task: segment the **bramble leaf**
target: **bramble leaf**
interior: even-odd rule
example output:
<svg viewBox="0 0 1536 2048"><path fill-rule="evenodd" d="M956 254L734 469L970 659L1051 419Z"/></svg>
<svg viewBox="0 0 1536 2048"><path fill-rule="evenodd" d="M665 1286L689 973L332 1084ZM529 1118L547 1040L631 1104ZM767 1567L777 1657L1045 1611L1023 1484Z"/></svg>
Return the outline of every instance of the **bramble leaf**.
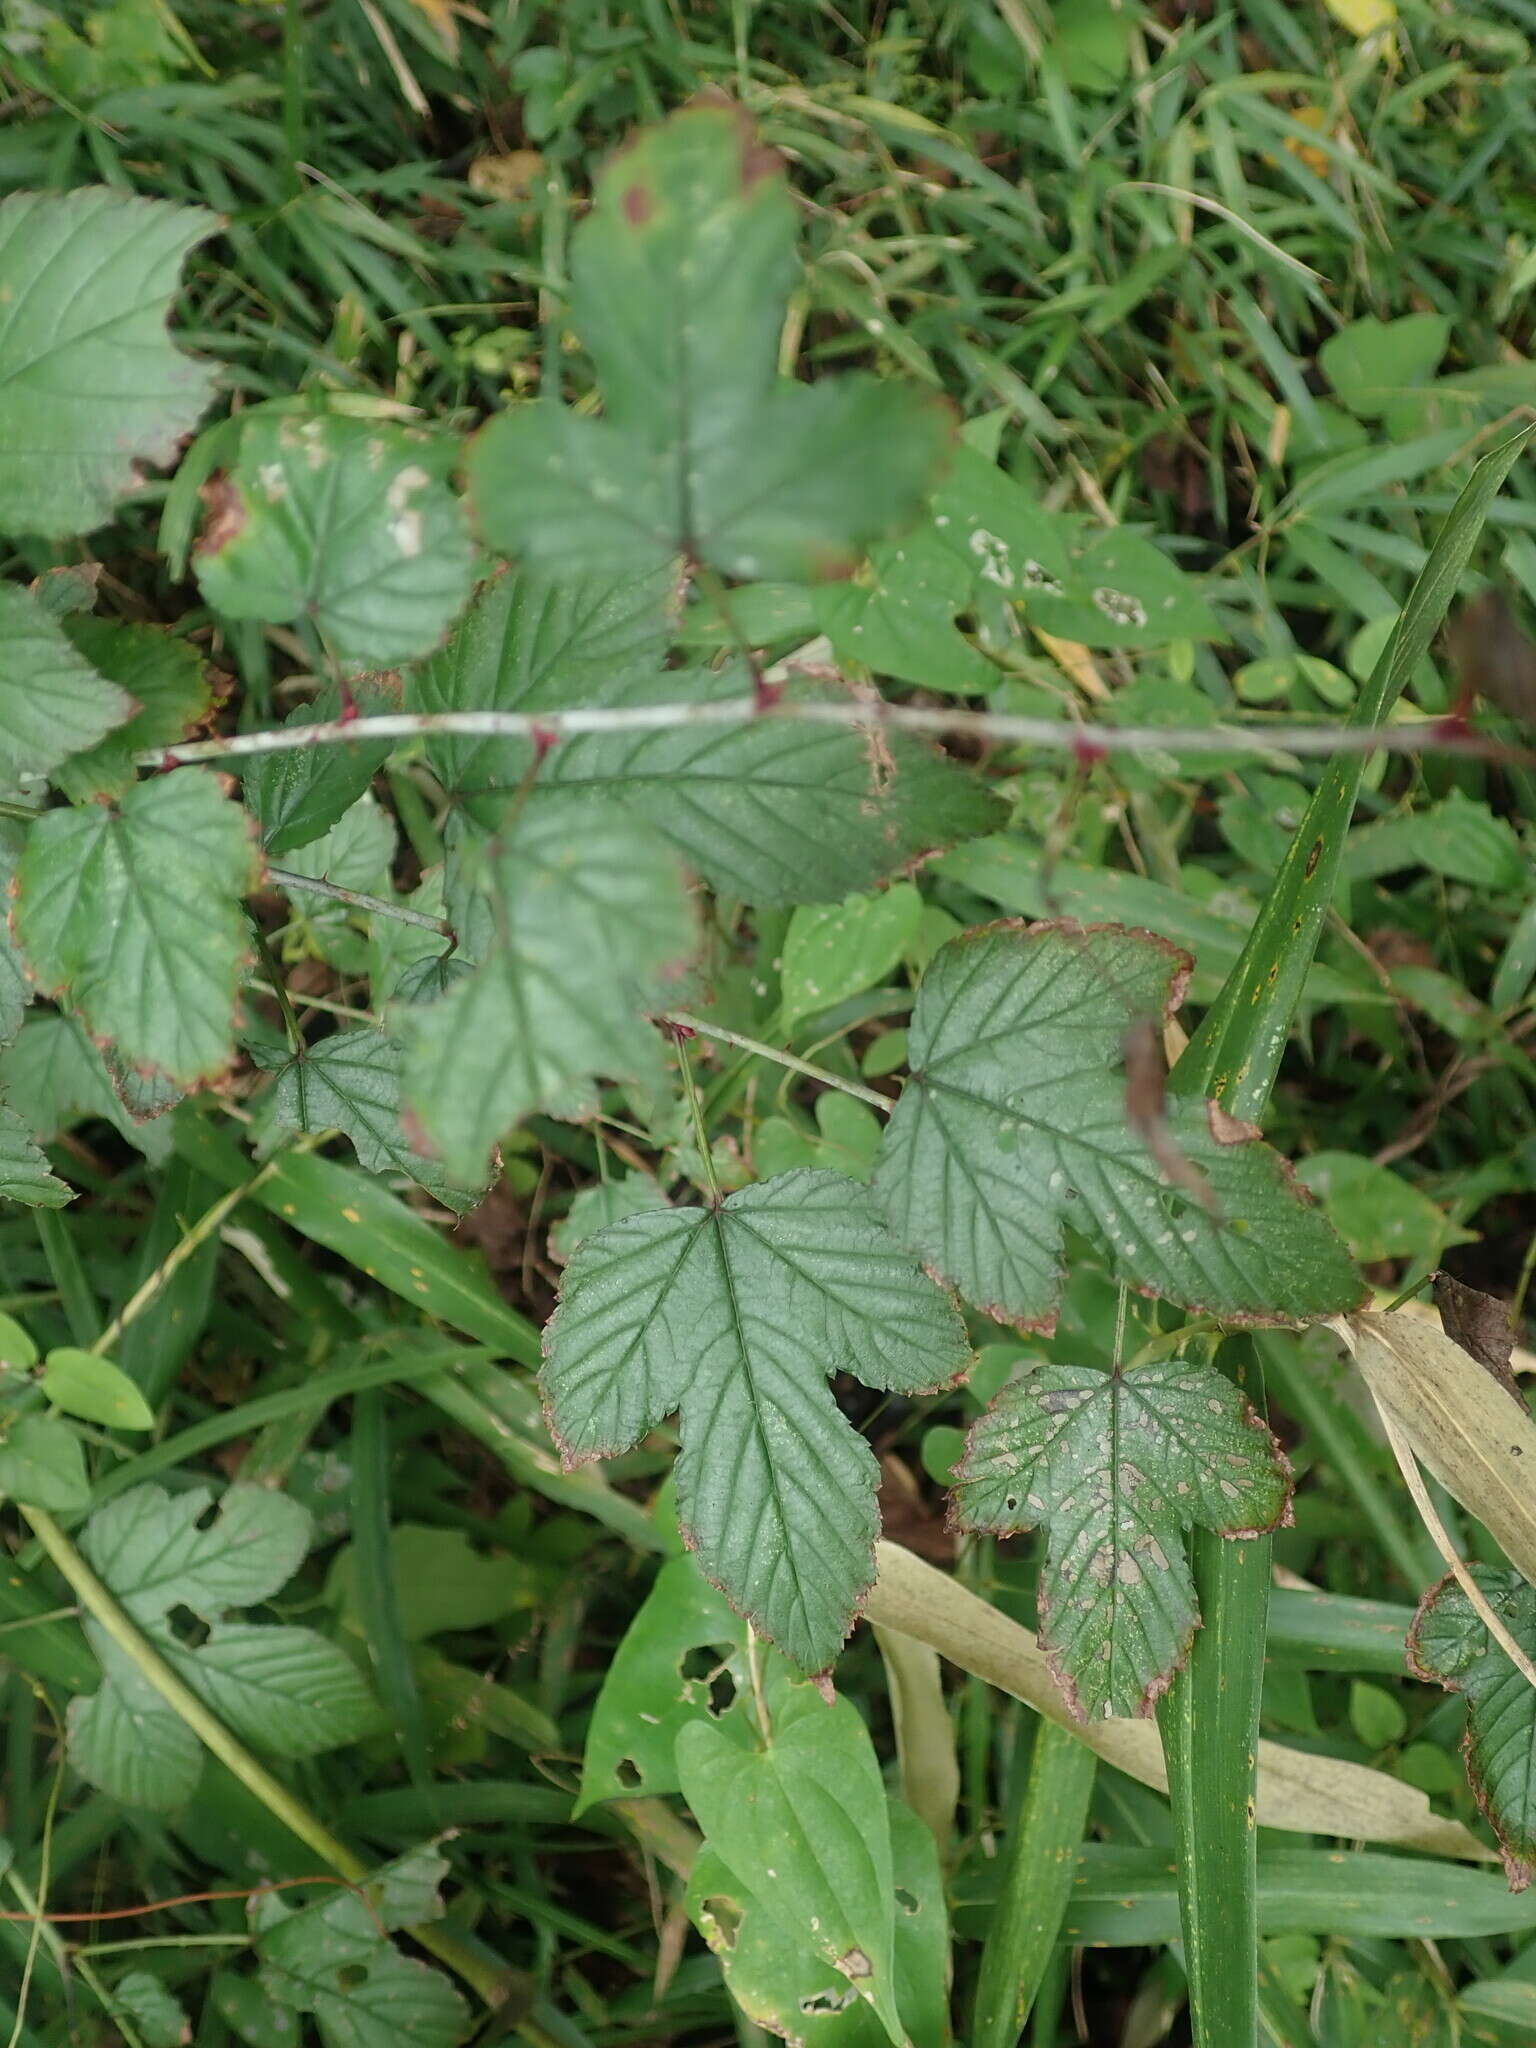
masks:
<svg viewBox="0 0 1536 2048"><path fill-rule="evenodd" d="M17 871L13 926L34 979L50 994L65 995L92 1035L110 1040L127 1063L151 1066L186 1085L219 1074L233 1056L233 1020L247 933L240 898L255 884L257 863L243 812L224 797L219 780L197 769L183 769L130 787L116 804L47 812L31 825Z"/></svg>
<svg viewBox="0 0 1536 2048"><path fill-rule="evenodd" d="M1466 1696L1468 1716L1462 1747L1470 1785L1498 1840L1512 1890L1523 1890L1536 1872L1536 1691L1493 1637L1454 1576L1448 1575L1425 1594L1408 1635L1408 1663L1417 1676ZM1474 1563L1468 1568L1491 1608L1529 1658L1536 1660L1536 1590L1513 1568Z"/></svg>
<svg viewBox="0 0 1536 2048"><path fill-rule="evenodd" d="M243 771L243 794L260 827L263 845L270 856L281 857L322 837L362 798L393 748L388 740L293 747L254 757ZM353 702L364 717L398 710L400 694L380 678L361 678L352 685ZM339 716L342 707L339 687L328 683L309 704L299 706L284 722L289 728L327 722Z"/></svg>
<svg viewBox="0 0 1536 2048"><path fill-rule="evenodd" d="M116 499L136 486L140 462L169 463L213 393L213 367L178 351L166 326L184 255L218 225L206 211L89 187L65 193L14 193L0 204L0 530L59 537L86 532L109 519Z"/></svg>
<svg viewBox="0 0 1536 2048"><path fill-rule="evenodd" d="M0 774L8 781L47 774L69 755L95 745L134 714L134 702L127 692L101 674L35 592L14 583L0 581Z"/></svg>
<svg viewBox="0 0 1536 2048"><path fill-rule="evenodd" d="M888 1126L874 1174L875 1192L898 1237L984 1312L1026 1327L1053 1327L1064 1226L1100 1235L1119 1273L1138 1289L1236 1321L1301 1320L1357 1305L1362 1284L1331 1227L1257 1133L1197 1101L1171 1098L1164 1113L1166 1141L1203 1180L1207 1199L1191 1186L1174 1183L1131 1119L1122 1056L1124 1035L1138 1022L1160 1022L1176 1005L1189 969L1186 957L1150 934L1118 928L1006 923L975 929L941 948L926 972L909 1031L910 1078Z"/></svg>
<svg viewBox="0 0 1536 2048"><path fill-rule="evenodd" d="M132 1071L115 1074L73 1016L44 1013L27 1018L15 1042L0 1055L0 1084L12 1099L27 1102L30 1131L46 1143L85 1120L99 1118L108 1122L156 1164L169 1154L172 1133L167 1124L136 1121L133 1110L121 1097Z"/></svg>
<svg viewBox="0 0 1536 2048"><path fill-rule="evenodd" d="M933 397L865 375L834 376L808 386L777 377L777 357L785 303L797 273L795 209L778 155L757 143L747 117L729 105L695 103L635 137L599 177L592 210L572 239L571 321L591 354L606 407L600 422L547 403L521 406L495 418L470 447L471 490L481 531L498 550L553 567L604 561L614 567L655 568L680 555L740 578L794 580L846 571L869 543L913 520L952 437L946 409Z"/></svg>
<svg viewBox="0 0 1536 2048"><path fill-rule="evenodd" d="M461 508L446 479L458 453L453 445L395 424L335 414L309 416L261 413L245 424L234 469L222 483L193 559L207 601L229 617L281 622L303 615L311 618L338 659L348 664L385 666L426 654L437 644L469 595L474 557Z"/></svg>
<svg viewBox="0 0 1536 2048"><path fill-rule="evenodd" d="M408 1143L400 1120L401 1049L384 1031L369 1028L339 1031L302 1051L277 1068L257 1102L255 1114L256 1157L268 1158L289 1133L339 1129L351 1142L362 1166L372 1174L399 1173L412 1180L459 1213L474 1206L485 1189L454 1186L437 1160L425 1157Z"/></svg>
<svg viewBox="0 0 1536 2048"><path fill-rule="evenodd" d="M403 1007L396 1017L406 1050L403 1093L415 1126L455 1180L469 1185L484 1173L492 1148L514 1123L537 1108L560 1108L596 1076L653 1080L661 1074L660 1042L641 1010L659 1000L666 981L684 967L696 943L694 919L676 859L655 837L621 818L584 813L524 813L483 850L478 876L484 890L478 910L485 942L477 971L433 1003Z"/></svg>
<svg viewBox="0 0 1536 2048"><path fill-rule="evenodd" d="M64 762L53 779L72 801L83 802L98 795L117 796L135 780L134 754L153 748L167 746L184 737L209 709L213 695L196 647L161 628L83 616L66 619L64 631L77 650L137 708L105 738Z"/></svg>
<svg viewBox="0 0 1536 2048"><path fill-rule="evenodd" d="M60 1208L72 1200L72 1189L52 1174L47 1160L22 1119L8 1104L0 1103L0 1197L35 1207Z"/></svg>
<svg viewBox="0 0 1536 2048"><path fill-rule="evenodd" d="M1211 1367L1165 1359L1117 1373L1055 1361L1030 1365L1008 1383L973 1427L954 1484L954 1515L962 1527L1009 1535L1038 1525L1047 1531L1047 1552L1038 1589L1041 1642L1075 1712L1084 1718L1146 1713L1183 1660L1200 1615L1183 1548L1183 1532L1194 1525L1227 1535L1273 1528L1286 1514L1290 1493L1289 1469L1272 1436L1234 1385Z"/></svg>
<svg viewBox="0 0 1536 2048"><path fill-rule="evenodd" d="M860 1185L830 1173L798 1172L747 1187L716 1208L682 1208L632 1217L581 1242L564 1274L560 1306L547 1329L543 1384L553 1429L571 1464L625 1450L673 1411L680 1410L682 1447L676 1470L680 1521L705 1573L736 1607L804 1669L818 1671L835 1658L873 1573L878 1470L872 1453L839 1412L826 1381L843 1370L870 1386L906 1393L933 1389L963 1370L969 1355L963 1324L947 1300L890 1238Z"/></svg>

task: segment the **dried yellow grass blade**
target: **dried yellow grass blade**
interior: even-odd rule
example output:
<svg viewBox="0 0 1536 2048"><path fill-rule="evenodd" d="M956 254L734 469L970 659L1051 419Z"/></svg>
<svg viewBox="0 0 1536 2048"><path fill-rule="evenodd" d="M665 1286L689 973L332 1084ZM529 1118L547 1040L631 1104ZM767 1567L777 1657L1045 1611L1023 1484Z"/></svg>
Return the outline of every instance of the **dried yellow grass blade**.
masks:
<svg viewBox="0 0 1536 2048"><path fill-rule="evenodd" d="M864 1617L882 1629L909 1635L1075 1734L1107 1762L1162 1793L1168 1789L1160 1735L1154 1721L1113 1718L1082 1724L1071 1717L1033 1634L903 1547L884 1541L877 1546L878 1579L866 1602ZM1433 1815L1425 1794L1380 1772L1263 1740L1259 1743L1257 1821L1263 1827L1390 1844L1449 1857L1490 1861L1496 1855L1459 1823Z"/></svg>
<svg viewBox="0 0 1536 2048"><path fill-rule="evenodd" d="M1336 1323L1371 1394L1395 1419L1422 1464L1490 1531L1516 1569L1536 1584L1536 1422L1467 1352L1427 1321L1402 1314L1363 1314Z"/></svg>

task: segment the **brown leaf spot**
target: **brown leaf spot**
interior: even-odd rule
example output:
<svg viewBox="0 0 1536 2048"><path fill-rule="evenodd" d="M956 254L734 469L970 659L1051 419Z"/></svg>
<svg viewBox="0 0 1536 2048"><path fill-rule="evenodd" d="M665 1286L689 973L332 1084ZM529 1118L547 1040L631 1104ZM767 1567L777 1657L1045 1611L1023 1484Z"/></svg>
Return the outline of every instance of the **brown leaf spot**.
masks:
<svg viewBox="0 0 1536 2048"><path fill-rule="evenodd" d="M1249 1142L1261 1136L1260 1126L1232 1115L1213 1099L1207 1103L1209 1127L1216 1142L1228 1145Z"/></svg>
<svg viewBox="0 0 1536 2048"><path fill-rule="evenodd" d="M622 200L622 211L627 222L637 228L642 227L649 221L654 211L654 196L643 184L636 182L627 187Z"/></svg>
<svg viewBox="0 0 1536 2048"><path fill-rule="evenodd" d="M194 543L193 553L199 557L217 553L238 538L246 523L246 508L238 490L225 473L217 472L200 487L199 495L205 508L204 524Z"/></svg>
<svg viewBox="0 0 1536 2048"><path fill-rule="evenodd" d="M873 1967L867 1955L860 1949L855 1947L836 1959L835 1966L840 1972L851 1979L867 1979L873 1975Z"/></svg>
<svg viewBox="0 0 1536 2048"><path fill-rule="evenodd" d="M1525 1403L1511 1365L1515 1333L1508 1306L1500 1299L1463 1284L1447 1272L1436 1272L1432 1293L1445 1333L1484 1368L1525 1411Z"/></svg>

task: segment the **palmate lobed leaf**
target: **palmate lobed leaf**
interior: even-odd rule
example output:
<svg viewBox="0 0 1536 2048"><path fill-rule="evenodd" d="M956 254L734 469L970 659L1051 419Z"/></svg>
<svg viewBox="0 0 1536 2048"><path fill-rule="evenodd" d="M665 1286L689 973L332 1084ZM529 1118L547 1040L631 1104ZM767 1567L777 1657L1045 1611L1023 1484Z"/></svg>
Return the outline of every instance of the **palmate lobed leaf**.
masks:
<svg viewBox="0 0 1536 2048"><path fill-rule="evenodd" d="M825 1382L843 1370L870 1386L912 1393L949 1383L970 1356L963 1324L950 1303L888 1235L862 1187L835 1174L799 1171L747 1187L714 1208L678 1208L629 1218L581 1242L566 1270L558 1309L546 1330L542 1384L552 1426L569 1465L622 1451L674 1411L680 1411L682 1447L676 1470L680 1523L705 1572L733 1604L803 1669L819 1672L835 1658L873 1574L878 1470L873 1454L841 1414Z"/></svg>
<svg viewBox="0 0 1536 2048"><path fill-rule="evenodd" d="M776 360L786 300L797 273L795 208L777 154L759 145L743 112L719 100L697 102L636 137L599 175L592 211L572 239L570 315L594 362L607 416L599 422L542 402L502 414L477 436L467 465L481 531L500 550L555 567L603 559L614 567L653 568L681 555L735 577L795 579L847 571L867 543L913 520L952 439L948 410L932 397L856 374L806 386L777 378Z"/></svg>
<svg viewBox="0 0 1536 2048"><path fill-rule="evenodd" d="M1012 1379L973 1427L955 1479L953 1514L960 1527L1006 1535L1039 1525L1047 1531L1047 1552L1038 1590L1042 1644L1075 1712L1084 1718L1147 1713L1183 1660L1200 1615L1183 1547L1183 1531L1195 1525L1228 1535L1274 1528L1286 1515L1290 1494L1289 1468L1272 1435L1232 1383L1210 1367L1174 1359L1115 1373L1075 1364L1040 1363Z"/></svg>
<svg viewBox="0 0 1536 2048"><path fill-rule="evenodd" d="M212 396L214 368L177 350L166 328L183 258L218 225L212 213L92 187L65 193L13 193L0 204L0 530L63 537L91 530L110 518L116 499L136 485L141 461L168 462Z"/></svg>
<svg viewBox="0 0 1536 2048"><path fill-rule="evenodd" d="M1206 1197L1172 1180L1131 1119L1122 1044L1133 1025L1161 1021L1175 1009L1189 971L1187 956L1150 934L1120 928L1004 922L969 932L943 946L926 971L909 1032L910 1078L887 1128L875 1172L875 1192L897 1236L971 1302L999 1319L1042 1331L1054 1327L1064 1226L1100 1235L1118 1272L1137 1289L1238 1322L1303 1320L1353 1307L1362 1284L1331 1226L1256 1132L1200 1102L1172 1099L1166 1109L1166 1138L1204 1182Z"/></svg>
<svg viewBox="0 0 1536 2048"><path fill-rule="evenodd" d="M1462 1747L1470 1784L1497 1837L1512 1890L1525 1890L1536 1871L1536 1691L1493 1637L1454 1575L1449 1575L1425 1594L1408 1635L1408 1666L1420 1677L1466 1696L1468 1716ZM1474 1564L1468 1568L1488 1604L1529 1658L1536 1659L1536 1589L1511 1567Z"/></svg>
<svg viewBox="0 0 1536 2048"><path fill-rule="evenodd" d="M185 1085L216 1076L232 1059L235 1002L247 938L241 898L256 883L258 863L244 813L225 797L220 780L198 769L184 769L131 786L114 805L49 811L32 823L17 869L12 925L33 980L49 994L66 997L93 1036L110 1041L126 1064L148 1066Z"/></svg>

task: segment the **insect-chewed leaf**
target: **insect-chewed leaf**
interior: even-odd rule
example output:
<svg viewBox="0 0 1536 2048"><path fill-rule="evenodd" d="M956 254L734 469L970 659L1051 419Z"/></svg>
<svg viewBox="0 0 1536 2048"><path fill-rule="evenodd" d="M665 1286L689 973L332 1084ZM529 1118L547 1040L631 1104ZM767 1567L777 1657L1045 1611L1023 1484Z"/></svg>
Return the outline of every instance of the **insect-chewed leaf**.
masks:
<svg viewBox="0 0 1536 2048"><path fill-rule="evenodd" d="M1462 1748L1474 1794L1497 1835L1512 1889L1525 1889L1536 1869L1536 1691L1492 1636L1455 1577L1449 1575L1426 1593L1408 1636L1408 1661L1418 1676L1465 1695L1469 1714ZM1478 1564L1468 1568L1492 1609L1529 1658L1536 1659L1536 1590L1514 1569Z"/></svg>
<svg viewBox="0 0 1536 2048"><path fill-rule="evenodd" d="M844 1370L871 1387L915 1393L952 1380L969 1359L964 1327L951 1305L884 1230L863 1187L834 1174L802 1170L744 1189L714 1209L685 1208L631 1217L582 1242L565 1272L560 1306L547 1329L543 1385L553 1428L570 1462L621 1452L676 1409L681 1415L682 1452L676 1469L681 1523L705 1570L733 1604L803 1668L817 1672L835 1657L874 1574L877 1462L837 1408L826 1377Z"/></svg>
<svg viewBox="0 0 1536 2048"><path fill-rule="evenodd" d="M198 580L208 601L228 616L282 622L303 614L312 618L340 661L380 667L426 654L437 644L469 594L474 554L461 509L446 479L457 449L398 425L340 415L300 417L264 413L251 420L242 434L237 465L215 490L213 508L195 557Z"/></svg>
<svg viewBox="0 0 1536 2048"><path fill-rule="evenodd" d="M1129 1115L1122 1046L1130 1026L1171 1012L1189 968L1184 956L1149 933L1113 927L1035 926L1009 921L973 931L944 945L926 972L908 1036L911 1077L886 1131L875 1175L875 1191L897 1235L969 1300L1005 1321L1047 1329L1054 1321L1063 1225L1099 1232L1119 1272L1138 1289L1237 1321L1303 1320L1358 1304L1362 1285L1336 1234L1291 1178L1284 1162L1251 1131L1197 1101L1169 1101L1165 1137L1204 1183L1204 1191L1172 1183Z"/></svg>
<svg viewBox="0 0 1536 2048"><path fill-rule="evenodd" d="M679 864L664 843L637 825L587 810L580 813L522 813L484 851L474 942L482 950L478 970L436 1001L402 1010L398 1019L407 1052L403 1085L408 1110L454 1180L470 1186L482 1176L492 1147L518 1119L537 1108L560 1108L596 1076L648 1079L660 1074L659 1040L642 1014L686 964L696 942L695 924Z"/></svg>
<svg viewBox="0 0 1536 2048"><path fill-rule="evenodd" d="M257 860L242 811L224 797L217 779L194 767L134 785L113 805L49 811L32 824L17 870L13 924L33 977L49 993L65 995L93 1035L110 1040L126 1063L147 1065L186 1084L217 1075L232 1058L235 1000L247 933L240 898L256 882Z"/></svg>
<svg viewBox="0 0 1536 2048"><path fill-rule="evenodd" d="M166 325L183 257L218 225L211 213L94 187L66 193L14 193L0 205L0 529L65 537L94 528L110 517L115 499L134 486L140 460L167 462L202 412L212 392L213 368L176 350Z"/></svg>
<svg viewBox="0 0 1536 2048"><path fill-rule="evenodd" d="M1183 1549L1183 1532L1194 1525L1229 1535L1275 1527L1286 1513L1290 1491L1289 1469L1275 1441L1237 1389L1212 1368L1173 1359L1114 1374L1084 1366L1049 1363L1032 1366L1009 1383L973 1427L955 1482L954 1514L961 1526L1005 1534L1040 1525L1047 1531L1047 1554L1039 1586L1041 1641L1076 1711L1084 1718L1147 1712L1181 1662L1200 1616Z"/></svg>
<svg viewBox="0 0 1536 2048"><path fill-rule="evenodd" d="M473 499L484 535L498 549L547 564L649 567L683 555L737 577L798 579L850 567L866 543L914 519L952 437L946 409L931 396L856 374L803 386L775 375L784 306L796 273L796 212L777 155L758 144L741 110L717 103L692 105L638 136L601 174L592 211L573 237L571 315L593 358L607 413L599 422L551 405L524 405L493 420L472 446L469 463Z"/></svg>

